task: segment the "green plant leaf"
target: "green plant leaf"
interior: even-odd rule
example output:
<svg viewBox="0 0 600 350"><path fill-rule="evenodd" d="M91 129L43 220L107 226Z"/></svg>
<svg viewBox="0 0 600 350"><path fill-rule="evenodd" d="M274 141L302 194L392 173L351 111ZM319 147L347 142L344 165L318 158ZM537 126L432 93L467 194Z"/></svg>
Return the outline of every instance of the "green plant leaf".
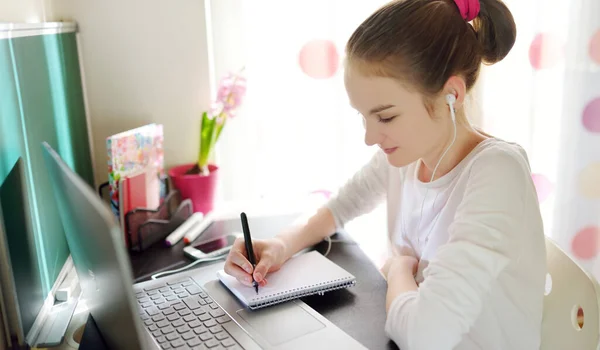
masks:
<svg viewBox="0 0 600 350"><path fill-rule="evenodd" d="M208 116L207 112L204 112L202 117L201 128L201 135L198 165L201 168L207 165L210 154L214 145L213 139L215 135L215 130L216 118L210 119Z"/></svg>
<svg viewBox="0 0 600 350"><path fill-rule="evenodd" d="M224 117L226 118L223 118L223 122L219 124L217 122L216 127L216 134L214 142L216 145L216 143L219 139L221 132L223 129L224 125L225 125L228 118Z"/></svg>
<svg viewBox="0 0 600 350"><path fill-rule="evenodd" d="M210 138L210 143L208 147L209 151L209 153L207 157L207 162L210 157L214 149L214 147L217 141L221 131L225 123L225 118L221 119L224 121L220 123L219 124L218 119L223 117L221 116L217 116L211 121L213 122L212 129L212 134Z"/></svg>

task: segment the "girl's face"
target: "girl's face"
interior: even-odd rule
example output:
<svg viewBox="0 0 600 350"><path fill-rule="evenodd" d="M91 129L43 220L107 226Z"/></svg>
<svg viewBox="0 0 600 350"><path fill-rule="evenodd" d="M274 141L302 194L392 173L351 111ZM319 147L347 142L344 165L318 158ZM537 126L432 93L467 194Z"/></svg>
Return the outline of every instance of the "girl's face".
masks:
<svg viewBox="0 0 600 350"><path fill-rule="evenodd" d="M405 166L420 159L432 159L438 156L447 141L452 126L450 118L431 117L424 104L421 93L409 91L395 79L363 75L349 64L345 72L345 85L351 105L362 115L365 129L365 142L368 146L377 145L387 154L388 161L392 166L399 167ZM443 99L435 99L433 109L434 113L448 108Z"/></svg>

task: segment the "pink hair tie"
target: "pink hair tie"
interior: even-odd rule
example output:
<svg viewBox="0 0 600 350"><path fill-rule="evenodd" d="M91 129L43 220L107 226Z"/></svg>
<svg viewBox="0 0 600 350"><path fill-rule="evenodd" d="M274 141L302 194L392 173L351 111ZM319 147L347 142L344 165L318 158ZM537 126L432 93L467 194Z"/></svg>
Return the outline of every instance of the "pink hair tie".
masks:
<svg viewBox="0 0 600 350"><path fill-rule="evenodd" d="M476 18L480 11L480 0L453 0L458 8L463 19L469 22Z"/></svg>

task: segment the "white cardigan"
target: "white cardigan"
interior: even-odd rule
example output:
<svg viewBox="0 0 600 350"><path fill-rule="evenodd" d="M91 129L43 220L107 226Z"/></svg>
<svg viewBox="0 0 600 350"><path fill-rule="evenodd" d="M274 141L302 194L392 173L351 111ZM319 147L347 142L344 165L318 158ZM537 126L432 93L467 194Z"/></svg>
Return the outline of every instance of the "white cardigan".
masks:
<svg viewBox="0 0 600 350"><path fill-rule="evenodd" d="M422 183L417 177L420 161L399 169L388 164L385 153L379 151L328 203L339 227L356 217L372 210L383 200L387 200L388 230L392 250L397 254L402 247L411 249L420 260L416 279L419 284L418 291L404 293L394 300L388 313L385 328L386 333L403 350L486 349L539 349L546 268L544 233L536 192L530 174L530 167L524 150L518 145L492 138L482 142L449 173L431 183Z"/></svg>

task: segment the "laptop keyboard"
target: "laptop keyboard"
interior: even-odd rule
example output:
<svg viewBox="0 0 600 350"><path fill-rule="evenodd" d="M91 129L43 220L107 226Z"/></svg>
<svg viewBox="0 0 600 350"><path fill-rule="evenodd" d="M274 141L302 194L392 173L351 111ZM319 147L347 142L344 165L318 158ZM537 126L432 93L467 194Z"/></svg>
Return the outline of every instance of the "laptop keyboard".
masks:
<svg viewBox="0 0 600 350"><path fill-rule="evenodd" d="M186 278L175 282L161 283L137 291L136 296L138 303L141 317L146 327L163 349L175 349L180 350L185 349L238 350L242 348L229 334L222 326L231 321L230 317L209 297L205 291L190 278Z"/></svg>

